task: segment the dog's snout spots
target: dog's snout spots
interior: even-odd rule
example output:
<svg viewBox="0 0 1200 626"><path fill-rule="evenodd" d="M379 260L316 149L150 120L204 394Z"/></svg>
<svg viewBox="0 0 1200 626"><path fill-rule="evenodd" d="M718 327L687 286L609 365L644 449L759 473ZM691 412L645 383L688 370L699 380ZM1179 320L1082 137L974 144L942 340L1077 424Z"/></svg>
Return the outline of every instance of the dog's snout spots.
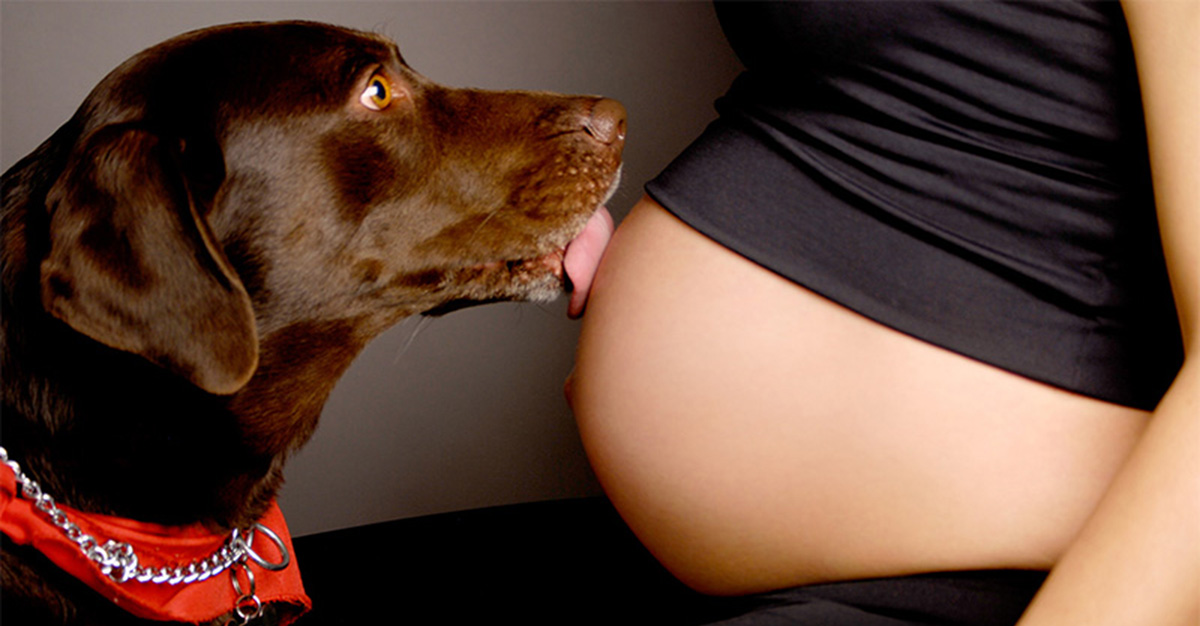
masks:
<svg viewBox="0 0 1200 626"><path fill-rule="evenodd" d="M373 205L396 180L398 174L392 157L376 139L359 135L329 137L325 145L325 162L329 164L329 172L338 194L340 213L345 220L357 224L363 221Z"/></svg>
<svg viewBox="0 0 1200 626"><path fill-rule="evenodd" d="M585 131L596 140L607 145L611 145L624 141L626 132L626 111L623 105L618 101L606 98L597 101L592 107L589 118L585 123Z"/></svg>

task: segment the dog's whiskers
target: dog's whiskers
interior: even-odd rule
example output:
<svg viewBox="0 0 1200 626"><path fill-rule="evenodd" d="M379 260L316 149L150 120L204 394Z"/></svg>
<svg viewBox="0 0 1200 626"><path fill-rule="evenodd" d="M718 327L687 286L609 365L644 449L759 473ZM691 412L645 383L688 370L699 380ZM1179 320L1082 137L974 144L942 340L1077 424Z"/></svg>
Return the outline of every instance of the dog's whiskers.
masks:
<svg viewBox="0 0 1200 626"><path fill-rule="evenodd" d="M498 208L488 213L480 223L476 227L468 239L468 245L471 245L475 243L475 239L491 220L500 213L502 209Z"/></svg>
<svg viewBox="0 0 1200 626"><path fill-rule="evenodd" d="M393 361L393 364L398 364L413 344L417 336L432 322L434 318L422 315L416 315L405 320L401 325L408 324L409 320L416 319L416 323L403 344L398 351L396 356Z"/></svg>

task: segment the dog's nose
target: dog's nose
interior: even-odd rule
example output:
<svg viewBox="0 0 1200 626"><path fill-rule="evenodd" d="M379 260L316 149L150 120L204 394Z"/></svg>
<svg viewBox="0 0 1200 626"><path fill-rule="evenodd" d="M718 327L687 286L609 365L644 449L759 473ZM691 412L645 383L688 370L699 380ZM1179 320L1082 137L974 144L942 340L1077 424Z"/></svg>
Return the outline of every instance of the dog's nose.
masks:
<svg viewBox="0 0 1200 626"><path fill-rule="evenodd" d="M598 141L607 145L613 145L624 141L626 132L626 111L623 105L618 101L606 98L596 101L591 110L590 116L585 123L585 129L588 134Z"/></svg>

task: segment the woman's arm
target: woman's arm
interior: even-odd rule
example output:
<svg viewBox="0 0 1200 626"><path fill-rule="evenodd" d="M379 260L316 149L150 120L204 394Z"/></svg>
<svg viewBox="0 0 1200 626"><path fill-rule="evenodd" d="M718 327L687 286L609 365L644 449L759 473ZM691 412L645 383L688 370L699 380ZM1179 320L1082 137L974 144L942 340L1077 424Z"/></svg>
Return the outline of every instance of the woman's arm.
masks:
<svg viewBox="0 0 1200 626"><path fill-rule="evenodd" d="M1149 429L1086 526L1053 571L1046 584L1022 620L1020 626L1049 624L1130 625L1141 624L1195 626L1200 623L1200 0L1127 0L1124 6L1133 41L1143 95L1156 199L1168 267L1183 329L1186 355L1184 367L1152 417Z"/></svg>

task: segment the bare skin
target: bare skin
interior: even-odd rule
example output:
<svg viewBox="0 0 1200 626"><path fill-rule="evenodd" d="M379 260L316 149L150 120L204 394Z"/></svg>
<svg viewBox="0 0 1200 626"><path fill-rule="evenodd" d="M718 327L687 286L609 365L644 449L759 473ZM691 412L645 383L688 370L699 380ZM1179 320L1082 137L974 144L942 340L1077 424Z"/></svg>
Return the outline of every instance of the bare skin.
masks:
<svg viewBox="0 0 1200 626"><path fill-rule="evenodd" d="M1144 101L1158 216L1186 352L1184 367L1152 415L1107 404L1014 376L886 329L753 265L695 232L650 201L639 204L617 233L594 282L570 396L598 476L633 529L670 570L701 591L731 595L814 582L964 568L1053 568L1050 576L1019 625L1190 626L1200 623L1200 368L1196 351L1200 328L1200 121L1193 111L1200 93L1200 5L1196 0L1124 0Z"/></svg>
<svg viewBox="0 0 1200 626"><path fill-rule="evenodd" d="M650 200L643 200L622 224L608 249L591 291L570 394L588 454L605 489L638 536L672 572L699 591L736 595L815 582L953 569L1050 568L1072 542L1146 428L1147 414L1046 386L921 342L864 318L750 262L696 232Z"/></svg>
<svg viewBox="0 0 1200 626"><path fill-rule="evenodd" d="M1137 61L1146 120L1158 215L1166 260L1180 319L1186 355L1183 367L1153 415L1150 427L1100 503L1020 622L1020 626L1052 626L1057 624L1191 626L1200 623L1200 364L1197 348L1200 332L1200 218L1200 120L1193 111L1200 96L1200 3L1196 0L1125 0L1124 7Z"/></svg>

